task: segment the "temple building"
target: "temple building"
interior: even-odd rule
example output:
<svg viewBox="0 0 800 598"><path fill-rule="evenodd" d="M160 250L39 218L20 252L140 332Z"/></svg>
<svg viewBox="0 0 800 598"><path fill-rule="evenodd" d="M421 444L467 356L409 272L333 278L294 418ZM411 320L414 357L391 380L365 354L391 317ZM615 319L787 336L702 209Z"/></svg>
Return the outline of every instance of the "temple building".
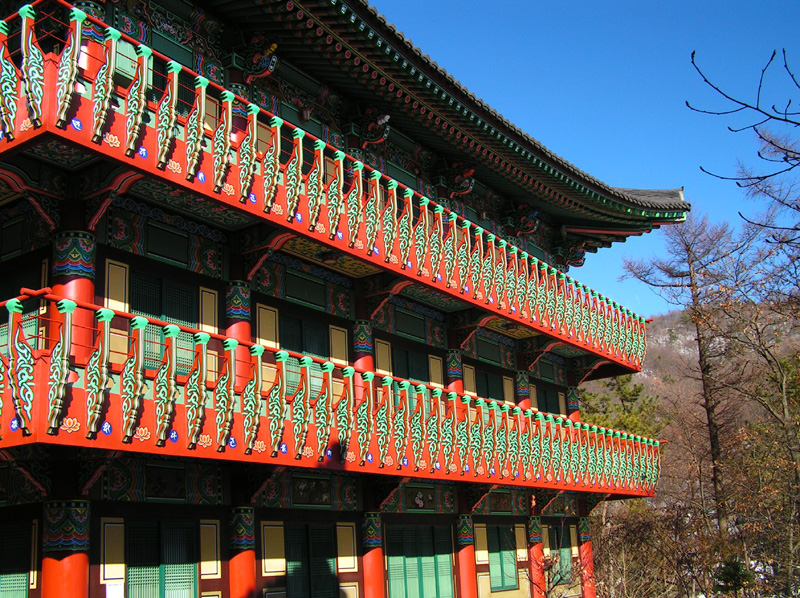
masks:
<svg viewBox="0 0 800 598"><path fill-rule="evenodd" d="M23 6L4 0L0 2L0 433L0 597L5 598L228 598L595 597L589 512L602 501L653 496L659 474L659 441L581 420L576 388L584 381L641 371L646 345L645 320L572 276L589 253L686 217L682 191L612 188L555 155L471 94L362 0L226 0L198 4L183 0L42 1Z"/></svg>

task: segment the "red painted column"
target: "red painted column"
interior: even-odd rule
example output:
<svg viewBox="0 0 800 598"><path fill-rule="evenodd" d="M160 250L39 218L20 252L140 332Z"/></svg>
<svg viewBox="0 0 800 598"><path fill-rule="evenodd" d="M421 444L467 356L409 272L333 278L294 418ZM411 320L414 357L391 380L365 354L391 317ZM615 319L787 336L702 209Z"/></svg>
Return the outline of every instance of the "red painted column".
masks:
<svg viewBox="0 0 800 598"><path fill-rule="evenodd" d="M531 594L532 598L546 598L546 593L547 587L544 566L544 547L542 533L541 522L539 517L529 517L527 529L528 543L529 569L531 584Z"/></svg>
<svg viewBox="0 0 800 598"><path fill-rule="evenodd" d="M53 294L78 302L95 303L95 269L96 239L94 235L83 231L63 231L56 234L53 243L53 263L51 271ZM72 356L84 363L93 350L94 340L94 313L90 310L78 308L73 315Z"/></svg>
<svg viewBox="0 0 800 598"><path fill-rule="evenodd" d="M229 547L230 553L229 562L230 598L256 598L257 594L256 588L257 584L255 544L255 520L254 509L249 507L235 508L231 511L229 523Z"/></svg>
<svg viewBox="0 0 800 598"><path fill-rule="evenodd" d="M454 392L461 396L464 392L463 376L462 353L459 351L449 351L447 354L446 373L445 371L447 390L450 392Z"/></svg>
<svg viewBox="0 0 800 598"><path fill-rule="evenodd" d="M582 598L596 598L593 562L593 557L591 535L588 518L580 518L578 527L579 545L580 571Z"/></svg>
<svg viewBox="0 0 800 598"><path fill-rule="evenodd" d="M377 512L366 512L362 521L362 544L364 552L362 558L364 586L364 598L386 598L386 582L384 562L384 554L382 538L382 529L381 514Z"/></svg>
<svg viewBox="0 0 800 598"><path fill-rule="evenodd" d="M42 598L87 598L89 594L89 501L51 501L44 504L43 521L42 550L43 555L41 580Z"/></svg>
<svg viewBox="0 0 800 598"><path fill-rule="evenodd" d="M474 538L474 529L471 515L460 515L458 518L456 534L458 577L458 590L457 595L461 598L477 598L477 581Z"/></svg>
<svg viewBox="0 0 800 598"><path fill-rule="evenodd" d="M235 370L238 381L246 380L250 377L251 361L249 351L249 347L244 344L252 342L251 312L250 303L250 286L246 281L231 281L226 289L225 302L226 328L225 335L240 342L235 351L236 359L236 365Z"/></svg>

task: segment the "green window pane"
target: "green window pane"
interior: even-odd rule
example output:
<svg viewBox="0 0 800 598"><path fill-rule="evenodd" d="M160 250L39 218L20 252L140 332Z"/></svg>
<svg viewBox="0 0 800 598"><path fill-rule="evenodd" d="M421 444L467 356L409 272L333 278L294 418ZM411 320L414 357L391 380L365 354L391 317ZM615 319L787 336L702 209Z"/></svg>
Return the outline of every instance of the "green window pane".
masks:
<svg viewBox="0 0 800 598"><path fill-rule="evenodd" d="M126 558L127 568L126 572L127 598L160 598L160 546L158 525L154 523L136 523L126 526Z"/></svg>
<svg viewBox="0 0 800 598"><path fill-rule="evenodd" d="M0 543L0 597L5 598L27 598L29 582L29 572L31 561L31 524L21 522L1 527L0 532L2 539Z"/></svg>

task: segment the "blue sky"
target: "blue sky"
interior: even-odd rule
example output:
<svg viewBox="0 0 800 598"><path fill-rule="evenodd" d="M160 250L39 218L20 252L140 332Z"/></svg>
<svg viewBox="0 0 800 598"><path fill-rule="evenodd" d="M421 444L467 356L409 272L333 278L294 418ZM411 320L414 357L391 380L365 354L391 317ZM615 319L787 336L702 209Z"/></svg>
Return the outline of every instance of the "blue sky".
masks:
<svg viewBox="0 0 800 598"><path fill-rule="evenodd" d="M736 121L694 113L684 106L686 100L702 108L724 107L689 63L692 50L708 75L725 89L746 98L754 98L759 74L774 49L786 48L800 76L800 4L797 0L632 2L522 1L371 0L372 5L424 52L480 98L554 152L611 186L650 188L683 188L695 211L709 213L714 220L738 221L737 212L753 213L762 206L744 196L734 183L716 179L700 171L701 165L720 174L735 175L738 160L755 164L756 143L752 133L730 133L726 127ZM662 234L654 232L588 256L585 266L571 270L571 275L646 317L669 311L670 307L645 286L630 280L621 281L623 256L646 257L663 252ZM782 64L775 64L772 80L776 100L785 100L787 89L780 79Z"/></svg>

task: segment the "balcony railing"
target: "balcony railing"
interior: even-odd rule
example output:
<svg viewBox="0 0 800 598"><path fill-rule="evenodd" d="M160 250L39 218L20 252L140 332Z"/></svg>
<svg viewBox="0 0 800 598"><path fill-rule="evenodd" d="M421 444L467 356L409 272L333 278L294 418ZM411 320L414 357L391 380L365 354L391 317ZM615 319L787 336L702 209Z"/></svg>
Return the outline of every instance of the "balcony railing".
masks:
<svg viewBox="0 0 800 598"><path fill-rule="evenodd" d="M181 326L52 296L49 289L30 291L23 288L21 296L2 303L8 311L8 322L0 331L4 343L0 356L0 448L36 442L306 467L533 487L542 487L630 496L652 496L659 474L660 442L474 396L461 396L436 387L364 371L280 349L274 350ZM194 343L181 349L192 357L186 376L177 374L179 332L191 333ZM144 331L151 326L163 327L162 342L146 349ZM145 351L161 355L152 369L145 367Z"/></svg>
<svg viewBox="0 0 800 598"><path fill-rule="evenodd" d="M267 110L224 89L67 4L53 1L26 6L0 25L0 121L4 138L0 153L43 132L59 134L84 147L268 221L433 288L624 367L640 371L646 348L644 319L508 242L486 231L299 128L282 121ZM508 163L509 177L517 171Z"/></svg>

